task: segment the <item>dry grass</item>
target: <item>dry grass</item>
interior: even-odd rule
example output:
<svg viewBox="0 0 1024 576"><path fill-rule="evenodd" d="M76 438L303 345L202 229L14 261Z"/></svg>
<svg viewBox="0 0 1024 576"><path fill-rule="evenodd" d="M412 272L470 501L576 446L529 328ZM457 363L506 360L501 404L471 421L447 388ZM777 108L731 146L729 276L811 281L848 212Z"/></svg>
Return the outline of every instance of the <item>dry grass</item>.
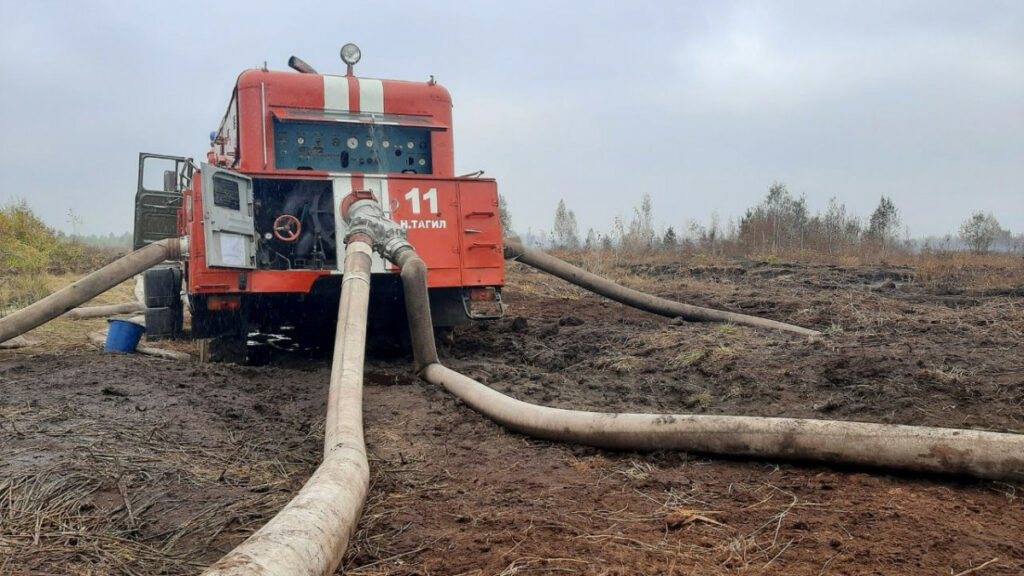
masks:
<svg viewBox="0 0 1024 576"><path fill-rule="evenodd" d="M665 282L682 279L691 268L718 267L730 265L745 265L751 262L773 265L796 264L824 264L848 268L877 265L909 268L914 282L932 285L948 285L981 289L1024 286L1024 255L1008 253L977 254L962 252L893 253L881 258L877 255L830 255L807 251L769 255L737 254L727 257L720 255L710 256L706 253L680 250L631 253L580 250L555 254L585 269L640 290ZM680 272L673 278L672 270Z"/></svg>
<svg viewBox="0 0 1024 576"><path fill-rule="evenodd" d="M555 298L565 300L577 300L589 293L583 289L554 277L536 270L526 265L513 262L509 262L506 267L508 274L507 283L514 283L516 287L516 292L528 297Z"/></svg>
<svg viewBox="0 0 1024 576"><path fill-rule="evenodd" d="M613 354L603 355L596 358L594 362L594 366L602 370L612 371L618 374L631 374L638 371L644 364L643 360L634 356L623 354Z"/></svg>
<svg viewBox="0 0 1024 576"><path fill-rule="evenodd" d="M108 328L106 319L98 318L79 320L71 320L58 318L27 333L28 337L41 341L40 345L27 348L8 350L0 350L0 361L6 358L46 353L63 353L91 348L88 338L89 333ZM82 305L89 306L111 304L134 301L135 279L130 279ZM86 275L82 274L48 275L44 276L47 293L53 292L70 285Z"/></svg>
<svg viewBox="0 0 1024 576"><path fill-rule="evenodd" d="M48 279L46 273L34 272L35 273L7 274L0 276L0 317L17 309L49 295L51 291L48 285Z"/></svg>
<svg viewBox="0 0 1024 576"><path fill-rule="evenodd" d="M691 350L681 353L669 362L668 367L673 370L685 369L697 365L704 359L705 355L704 350Z"/></svg>
<svg viewBox="0 0 1024 576"><path fill-rule="evenodd" d="M219 557L220 538L236 541L285 504L297 482L306 476L311 461L265 439L234 437L218 449L182 444L154 429L120 422L96 421L70 404L57 409L5 406L0 409L0 443L8 447L4 457L14 463L23 451L18 449L17 439L44 435L54 442L74 446L43 462L18 465L0 481L0 573L49 573L57 565L63 574L89 576L97 574L192 574L208 564L211 555ZM172 490L153 491L149 484L159 477L161 485L177 484L192 495L185 501ZM217 497L225 487L243 488L232 498Z"/></svg>
<svg viewBox="0 0 1024 576"><path fill-rule="evenodd" d="M992 289L1015 287L1019 288L1024 286L1024 256L1009 254L981 254L957 253L927 254L919 256L910 263L913 268L916 282L931 285L942 285L959 288Z"/></svg>

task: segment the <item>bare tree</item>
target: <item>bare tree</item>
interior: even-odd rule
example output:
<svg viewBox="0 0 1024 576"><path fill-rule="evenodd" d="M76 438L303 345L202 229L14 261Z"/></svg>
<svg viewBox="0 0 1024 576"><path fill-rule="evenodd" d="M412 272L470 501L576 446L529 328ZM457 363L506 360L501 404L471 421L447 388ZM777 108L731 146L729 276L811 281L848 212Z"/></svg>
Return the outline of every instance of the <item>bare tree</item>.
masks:
<svg viewBox="0 0 1024 576"><path fill-rule="evenodd" d="M1002 229L997 220L991 213L986 214L976 210L960 227L960 239L975 253L986 253L996 241L1003 237L1009 237L1009 231Z"/></svg>
<svg viewBox="0 0 1024 576"><path fill-rule="evenodd" d="M554 248L561 249L578 249L580 244L578 230L578 226L574 212L567 209L564 200L560 200L556 210L554 223L552 231L552 244Z"/></svg>
<svg viewBox="0 0 1024 576"><path fill-rule="evenodd" d="M847 247L855 242L860 233L859 217L848 214L845 205L838 202L837 198L833 196L829 201L825 214L821 219L821 226L828 253L833 254L843 252Z"/></svg>
<svg viewBox="0 0 1024 576"><path fill-rule="evenodd" d="M641 199L641 203L639 207L634 207L634 215L624 239L624 248L631 250L646 250L653 247L655 238L655 233L653 223L653 205L649 193L644 193Z"/></svg>
<svg viewBox="0 0 1024 576"><path fill-rule="evenodd" d="M775 182L769 187L768 194L762 202L747 212L740 222L739 229L739 239L747 245L774 252L787 248L802 248L809 221L806 200L803 196L794 198L783 183Z"/></svg>
<svg viewBox="0 0 1024 576"><path fill-rule="evenodd" d="M503 235L507 237L514 234L513 229L511 216L506 198L503 194L498 193L498 202L499 218L503 231Z"/></svg>
<svg viewBox="0 0 1024 576"><path fill-rule="evenodd" d="M620 248L624 246L626 239L626 234L624 225L621 216L617 215L614 218L611 234L605 237L610 243L610 247L616 246Z"/></svg>
<svg viewBox="0 0 1024 576"><path fill-rule="evenodd" d="M721 252L720 247L722 242L723 232L721 224L721 218L716 208L711 214L709 228L708 230L711 247L712 256L716 254L716 249Z"/></svg>

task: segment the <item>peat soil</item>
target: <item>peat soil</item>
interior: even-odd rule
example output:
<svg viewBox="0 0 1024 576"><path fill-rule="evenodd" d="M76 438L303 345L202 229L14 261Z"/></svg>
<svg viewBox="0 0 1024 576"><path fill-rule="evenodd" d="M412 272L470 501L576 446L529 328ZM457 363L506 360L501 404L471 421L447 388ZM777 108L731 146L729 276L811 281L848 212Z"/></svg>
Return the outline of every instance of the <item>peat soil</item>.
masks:
<svg viewBox="0 0 1024 576"><path fill-rule="evenodd" d="M1024 484L680 453L624 453L539 441L507 432L438 389L414 378L407 353L377 353L367 364L364 410L372 477L369 501L341 569L347 574L955 574L1016 575L1024 572ZM768 317L825 331L811 338L729 325L684 323L631 310L511 263L506 319L465 327L441 347L444 363L508 394L530 402L573 409L804 417L1023 432L1024 421L1024 285L919 282L910 268L747 264L713 266L643 265L615 270L621 281L671 299ZM262 368L177 362L70 346L38 352L0 351L0 574L193 574L222 555L269 519L306 480L320 459L329 359L280 354Z"/></svg>

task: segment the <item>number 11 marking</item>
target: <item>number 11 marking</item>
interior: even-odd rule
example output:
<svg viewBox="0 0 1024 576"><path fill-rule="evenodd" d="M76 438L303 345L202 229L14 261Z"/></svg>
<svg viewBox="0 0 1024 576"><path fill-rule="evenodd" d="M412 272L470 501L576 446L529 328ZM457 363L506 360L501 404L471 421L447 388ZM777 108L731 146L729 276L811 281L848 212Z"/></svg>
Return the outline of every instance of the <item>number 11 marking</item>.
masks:
<svg viewBox="0 0 1024 576"><path fill-rule="evenodd" d="M419 187L414 187L405 195L405 199L411 202L413 214L421 214L421 199ZM429 201L430 214L438 214L438 197L436 188L432 188L422 195L422 200Z"/></svg>

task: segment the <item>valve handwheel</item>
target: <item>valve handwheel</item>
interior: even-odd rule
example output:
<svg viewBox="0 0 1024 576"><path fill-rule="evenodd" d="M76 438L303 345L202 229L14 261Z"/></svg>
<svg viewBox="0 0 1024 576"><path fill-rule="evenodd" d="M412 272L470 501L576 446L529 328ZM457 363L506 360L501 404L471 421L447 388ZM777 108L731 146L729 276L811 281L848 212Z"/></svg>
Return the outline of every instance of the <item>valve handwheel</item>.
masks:
<svg viewBox="0 0 1024 576"><path fill-rule="evenodd" d="M273 234L279 241L290 243L298 239L301 233L302 226L298 218L292 215L284 214L276 218L273 225Z"/></svg>

